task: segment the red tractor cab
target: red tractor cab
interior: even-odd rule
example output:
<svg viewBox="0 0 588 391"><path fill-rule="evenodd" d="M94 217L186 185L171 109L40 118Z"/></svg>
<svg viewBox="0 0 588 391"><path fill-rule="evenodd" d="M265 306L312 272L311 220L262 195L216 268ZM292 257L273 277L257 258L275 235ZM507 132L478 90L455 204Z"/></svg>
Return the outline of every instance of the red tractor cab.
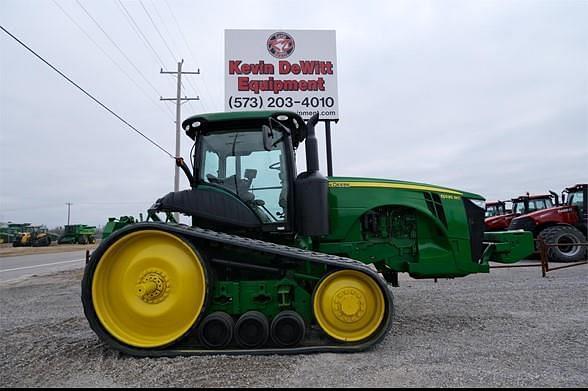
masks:
<svg viewBox="0 0 588 391"><path fill-rule="evenodd" d="M516 217L542 209L550 208L554 206L554 199L557 204L557 196L552 194L530 195L527 193L526 195L520 196L511 200L512 204L512 209L510 213L504 209L505 213L501 215L490 216L486 215L485 224L486 231L503 231L509 229L512 220Z"/></svg>
<svg viewBox="0 0 588 391"><path fill-rule="evenodd" d="M491 201L486 203L485 216L485 218L499 216L507 214L506 205L505 201Z"/></svg>
<svg viewBox="0 0 588 391"><path fill-rule="evenodd" d="M548 256L550 260L557 262L571 262L585 260L587 256L587 246L579 246L580 243L586 243L588 219L587 196L588 184L578 184L572 187L566 188L562 194L562 204L557 206L535 211L512 219L509 230L521 229L532 232L535 238L541 239L548 244L558 244L558 247L548 247Z"/></svg>

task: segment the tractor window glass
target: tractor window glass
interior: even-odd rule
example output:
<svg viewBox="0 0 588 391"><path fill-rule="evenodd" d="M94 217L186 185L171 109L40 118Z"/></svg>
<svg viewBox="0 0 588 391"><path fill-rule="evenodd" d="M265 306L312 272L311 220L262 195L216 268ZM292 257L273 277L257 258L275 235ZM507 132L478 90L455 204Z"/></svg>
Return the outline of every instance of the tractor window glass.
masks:
<svg viewBox="0 0 588 391"><path fill-rule="evenodd" d="M215 176L219 176L219 156L215 152L211 151L206 151L204 158L205 158L204 167L204 176L206 177L210 175Z"/></svg>
<svg viewBox="0 0 588 391"><path fill-rule="evenodd" d="M553 207L553 203L551 199L546 199L544 200L545 204L545 208L549 208Z"/></svg>
<svg viewBox="0 0 588 391"><path fill-rule="evenodd" d="M497 215L497 213L496 206L488 206L486 210L485 217L493 217Z"/></svg>
<svg viewBox="0 0 588 391"><path fill-rule="evenodd" d="M513 204L513 212L517 214L523 214L525 213L525 209L524 202L518 202Z"/></svg>
<svg viewBox="0 0 588 391"><path fill-rule="evenodd" d="M580 192L570 193L569 198L569 205L574 205L580 208L580 209L583 208L584 197L582 191L578 191Z"/></svg>
<svg viewBox="0 0 588 391"><path fill-rule="evenodd" d="M274 141L272 149L268 151L264 149L263 140L261 130L216 133L203 136L201 144L201 154L204 158L200 174L203 181L224 187L237 195L255 211L264 223L277 223L285 221L288 195L288 183L285 146L280 137L282 132L274 129ZM206 157L211 153L219 157L216 166L214 160Z"/></svg>
<svg viewBox="0 0 588 391"><path fill-rule="evenodd" d="M535 211L538 210L543 209L545 206L544 200L530 200L529 203L529 212Z"/></svg>

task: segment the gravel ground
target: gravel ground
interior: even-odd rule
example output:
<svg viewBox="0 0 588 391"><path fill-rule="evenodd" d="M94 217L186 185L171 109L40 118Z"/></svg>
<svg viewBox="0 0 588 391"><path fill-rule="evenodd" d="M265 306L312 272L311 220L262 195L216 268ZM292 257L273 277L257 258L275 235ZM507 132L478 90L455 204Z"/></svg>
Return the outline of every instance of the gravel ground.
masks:
<svg viewBox="0 0 588 391"><path fill-rule="evenodd" d="M422 281L402 278L400 288L395 288L396 316L393 329L383 342L367 352L352 354L322 354L291 356L221 356L142 359L121 355L104 347L89 327L83 315L80 300L81 270L34 277L21 282L0 284L0 386L91 387L137 386L218 387L266 386L307 387L584 387L588 386L588 284L588 267L581 266L552 272L544 280L536 268L492 270L491 275L476 275L454 280Z"/></svg>

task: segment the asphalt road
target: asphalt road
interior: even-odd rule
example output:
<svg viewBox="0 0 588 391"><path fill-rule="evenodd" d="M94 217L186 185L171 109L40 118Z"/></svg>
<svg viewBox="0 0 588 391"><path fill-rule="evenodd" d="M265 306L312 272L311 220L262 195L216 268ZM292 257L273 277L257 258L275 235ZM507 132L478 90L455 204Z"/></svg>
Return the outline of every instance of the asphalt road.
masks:
<svg viewBox="0 0 588 391"><path fill-rule="evenodd" d="M51 273L79 268L84 265L85 259L85 251L69 252L47 254L28 255L5 257L0 257L0 282L4 282L18 280L34 275L42 275Z"/></svg>

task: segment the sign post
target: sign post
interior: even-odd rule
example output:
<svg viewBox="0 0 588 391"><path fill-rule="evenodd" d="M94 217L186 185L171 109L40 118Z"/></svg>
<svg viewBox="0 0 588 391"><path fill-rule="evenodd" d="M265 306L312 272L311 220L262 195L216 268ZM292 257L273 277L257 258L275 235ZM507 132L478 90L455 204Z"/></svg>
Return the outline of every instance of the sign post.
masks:
<svg viewBox="0 0 588 391"><path fill-rule="evenodd" d="M325 125L328 176L332 176L331 120L337 122L339 118L338 105L336 48L336 36L334 30L225 30L225 111L274 110L285 110L295 112L306 120L317 113Z"/></svg>

